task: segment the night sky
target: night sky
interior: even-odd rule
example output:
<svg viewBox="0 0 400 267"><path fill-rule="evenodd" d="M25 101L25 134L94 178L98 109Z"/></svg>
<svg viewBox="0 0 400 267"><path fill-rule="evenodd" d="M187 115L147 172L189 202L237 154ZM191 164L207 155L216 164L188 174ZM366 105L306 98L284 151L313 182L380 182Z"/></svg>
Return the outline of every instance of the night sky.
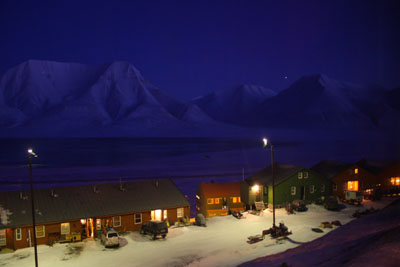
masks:
<svg viewBox="0 0 400 267"><path fill-rule="evenodd" d="M232 87L244 83L261 85L278 91L287 87L302 75L323 73L335 79L360 83L376 83L391 89L400 86L400 1L229 1L68 1L0 0L0 73L28 59L34 59L95 64L120 60L130 62L141 71L144 77L173 96L185 100L219 89Z"/></svg>

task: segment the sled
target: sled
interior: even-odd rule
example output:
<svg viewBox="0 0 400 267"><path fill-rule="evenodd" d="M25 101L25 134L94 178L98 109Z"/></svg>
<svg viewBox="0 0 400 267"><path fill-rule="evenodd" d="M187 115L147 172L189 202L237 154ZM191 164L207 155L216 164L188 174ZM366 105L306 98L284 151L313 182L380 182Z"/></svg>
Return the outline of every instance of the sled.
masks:
<svg viewBox="0 0 400 267"><path fill-rule="evenodd" d="M262 234L258 235L250 236L249 235L247 243L251 244L264 240L266 235L270 234L270 230L264 230L263 229Z"/></svg>

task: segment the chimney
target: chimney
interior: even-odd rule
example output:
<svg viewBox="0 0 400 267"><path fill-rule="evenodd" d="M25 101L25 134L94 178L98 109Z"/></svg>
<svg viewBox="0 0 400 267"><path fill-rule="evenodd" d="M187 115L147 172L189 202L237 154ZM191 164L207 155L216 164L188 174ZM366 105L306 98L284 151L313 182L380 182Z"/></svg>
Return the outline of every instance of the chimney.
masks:
<svg viewBox="0 0 400 267"><path fill-rule="evenodd" d="M95 184L93 187L93 192L95 193L99 193L100 192Z"/></svg>
<svg viewBox="0 0 400 267"><path fill-rule="evenodd" d="M55 198L59 197L57 196L59 195L55 193L53 188L52 190L51 188L51 196Z"/></svg>
<svg viewBox="0 0 400 267"><path fill-rule="evenodd" d="M120 191L124 192L126 190L123 184L122 183L122 178L120 178L120 186L119 187Z"/></svg>

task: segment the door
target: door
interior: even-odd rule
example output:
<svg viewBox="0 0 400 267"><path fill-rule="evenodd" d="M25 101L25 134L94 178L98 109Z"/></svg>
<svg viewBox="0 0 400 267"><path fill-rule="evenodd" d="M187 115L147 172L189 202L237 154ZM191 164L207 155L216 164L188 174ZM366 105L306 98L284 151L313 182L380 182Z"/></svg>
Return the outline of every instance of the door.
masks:
<svg viewBox="0 0 400 267"><path fill-rule="evenodd" d="M301 187L300 198L301 200L305 200L305 196L306 190L304 189L306 189L304 185L302 186Z"/></svg>

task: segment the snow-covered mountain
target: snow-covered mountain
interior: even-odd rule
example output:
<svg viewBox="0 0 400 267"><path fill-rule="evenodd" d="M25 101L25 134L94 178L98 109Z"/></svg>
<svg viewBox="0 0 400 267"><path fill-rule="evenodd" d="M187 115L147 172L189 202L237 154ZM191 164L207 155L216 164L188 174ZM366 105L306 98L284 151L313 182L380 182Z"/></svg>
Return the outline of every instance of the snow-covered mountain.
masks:
<svg viewBox="0 0 400 267"><path fill-rule="evenodd" d="M135 67L126 62L114 62L96 66L91 66L80 64L30 60L7 71L0 80L0 137L88 136L224 136L228 134L239 135L252 132L240 127L247 126L258 128L294 128L298 129L323 128L329 129L336 128L362 129L399 126L400 111L396 100L399 93L398 89L387 91L377 87L365 87L333 80L324 75L317 75L302 77L287 89L277 94L273 91L260 86L244 85L229 89L219 90L186 103L173 98L147 81Z"/></svg>
<svg viewBox="0 0 400 267"><path fill-rule="evenodd" d="M266 100L276 95L276 92L270 89L255 85L241 85L237 87L215 91L206 95L192 100L192 102L198 106L211 117L219 121L241 125L246 123L253 115L252 113L255 107L259 105Z"/></svg>
<svg viewBox="0 0 400 267"><path fill-rule="evenodd" d="M0 82L0 128L2 135L23 136L30 134L34 136L105 136L172 135L189 134L193 131L197 131L205 125L219 128L220 124L211 119L195 105L182 103L167 95L146 81L135 67L126 62L115 62L95 67L77 64L30 60L19 65L5 73Z"/></svg>
<svg viewBox="0 0 400 267"><path fill-rule="evenodd" d="M378 87L365 87L350 83L340 82L330 78L325 75L313 75L303 77L298 80L287 89L281 92L274 97L267 99L254 110L253 116L256 120L255 126L266 125L264 126L306 128L334 128L338 129L343 128L378 128L382 126L388 125L399 119L398 113L393 110L387 102L385 97L386 91Z"/></svg>

